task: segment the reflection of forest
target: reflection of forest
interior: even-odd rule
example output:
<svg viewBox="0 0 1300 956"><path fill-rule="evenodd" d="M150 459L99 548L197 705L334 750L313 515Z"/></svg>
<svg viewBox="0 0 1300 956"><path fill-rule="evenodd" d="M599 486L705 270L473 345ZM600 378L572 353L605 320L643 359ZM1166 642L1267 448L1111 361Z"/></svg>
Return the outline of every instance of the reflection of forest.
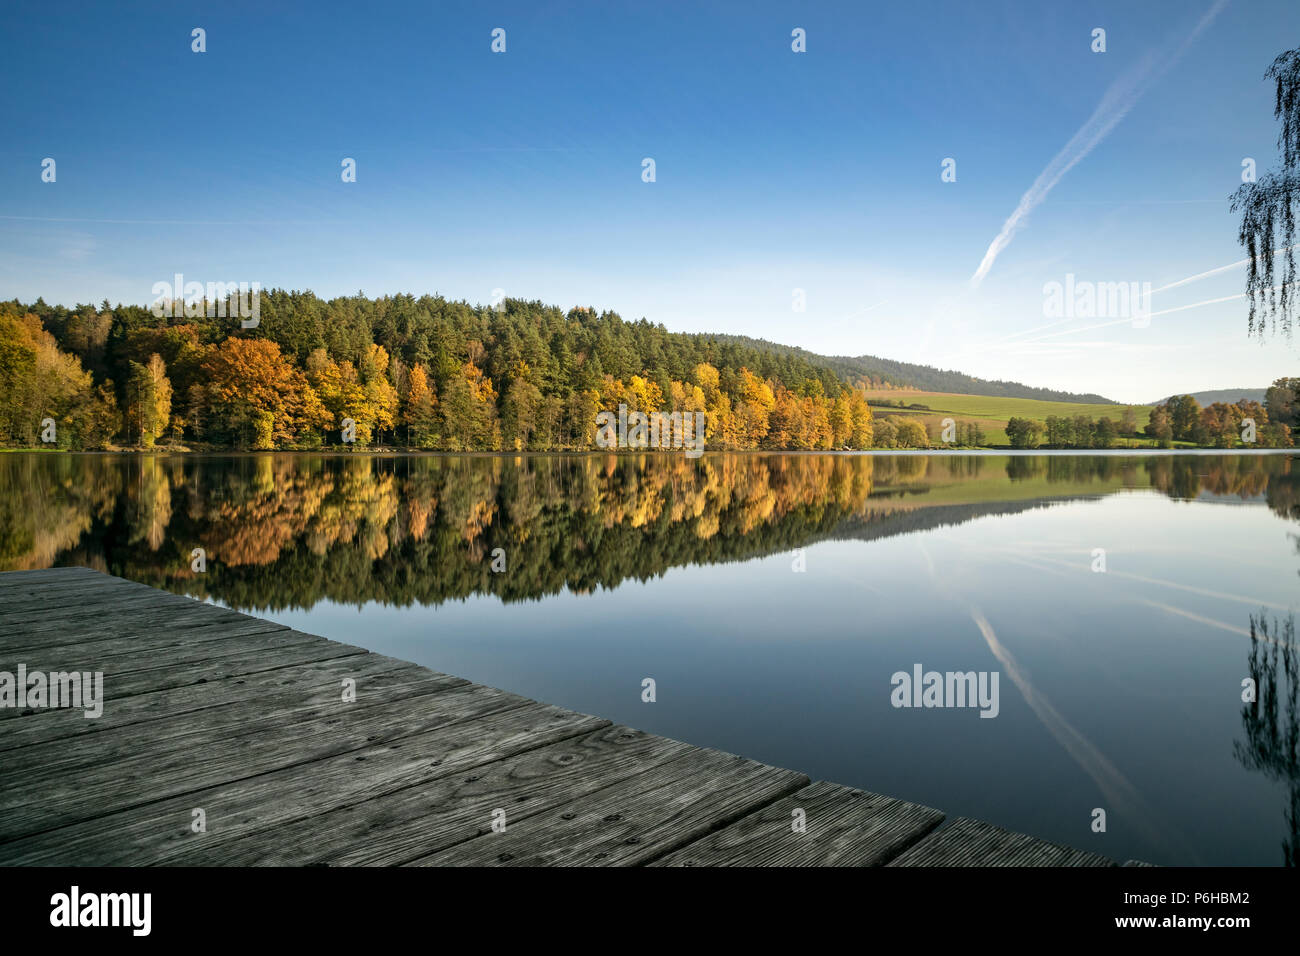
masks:
<svg viewBox="0 0 1300 956"><path fill-rule="evenodd" d="M695 460L673 455L473 457L267 454L235 457L89 456L22 454L0 456L0 570L82 564L164 588L251 608L309 607L320 600L435 603L482 592L517 600L653 577L674 566L748 559L834 537L877 537L1129 488L1153 489L1181 499L1202 493L1264 500L1282 516L1300 521L1300 475L1289 456L862 456L807 454L709 454ZM191 550L201 546L208 556L207 573L191 572ZM505 549L507 573L491 572L491 552Z"/></svg>

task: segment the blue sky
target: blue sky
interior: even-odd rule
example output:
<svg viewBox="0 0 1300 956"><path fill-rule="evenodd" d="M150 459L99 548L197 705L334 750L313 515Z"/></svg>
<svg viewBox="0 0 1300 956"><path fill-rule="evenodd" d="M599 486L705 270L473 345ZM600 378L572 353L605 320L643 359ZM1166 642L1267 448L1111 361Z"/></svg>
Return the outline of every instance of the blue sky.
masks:
<svg viewBox="0 0 1300 956"><path fill-rule="evenodd" d="M1249 340L1243 300L1197 305L1244 290L1241 266L1152 295L1150 325L1076 318L1044 330L1046 282L1150 282L1153 290L1243 259L1228 201L1248 156L1263 170L1277 165L1272 91L1262 76L1275 54L1300 43L1300 3L1272 0L1208 0L1094 3L486 3L342 4L318 3L7 3L0 18L9 41L0 72L5 133L0 150L0 297L57 302L150 302L153 284L173 276L313 290L319 294L425 292L487 303L495 290L565 306L592 305L682 330L744 333L838 355L867 353L1138 402L1181 390L1259 385L1300 371L1298 349L1282 336ZM1022 196L1091 118L1102 134L1032 209L977 286L970 279ZM42 158L57 160L57 182L41 182ZM357 160L357 182L341 182L342 158ZM205 29L207 53L191 52L192 28ZM791 51L793 28L807 30L807 53ZM490 51L493 28L506 29L506 53ZM956 182L941 182L941 160L956 159ZM1090 50L1095 27L1106 29L1106 53ZM642 158L655 159L656 182L642 182ZM793 310L794 289L804 289L806 311Z"/></svg>

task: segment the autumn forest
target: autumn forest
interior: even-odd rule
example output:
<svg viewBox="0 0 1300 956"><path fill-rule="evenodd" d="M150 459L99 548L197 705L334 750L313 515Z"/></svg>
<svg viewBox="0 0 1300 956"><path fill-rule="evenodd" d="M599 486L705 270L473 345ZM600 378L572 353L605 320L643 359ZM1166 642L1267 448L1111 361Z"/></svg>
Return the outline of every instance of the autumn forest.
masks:
<svg viewBox="0 0 1300 956"><path fill-rule="evenodd" d="M257 326L244 329L233 311L196 302L177 318L161 318L139 306L56 308L43 303L0 302L0 444L21 447L49 444L76 449L171 446L258 449L315 448L353 440L356 446L398 446L448 451L585 450L595 447L596 413L625 403L632 411L705 412L711 449L863 449L878 444L864 392L806 359L700 335L675 334L646 321L626 322L615 314L506 299L499 308L478 308L432 296L350 297L323 301L313 294L275 290L261 294ZM46 420L54 421L53 440L40 434ZM351 419L351 434L344 436L341 422Z"/></svg>
<svg viewBox="0 0 1300 956"><path fill-rule="evenodd" d="M429 296L342 297L325 301L310 293L274 290L260 294L257 321L244 328L233 302L166 302L166 316L146 307L0 302L0 448L266 450L336 447L424 449L449 452L588 451L597 447L597 413L625 406L630 412L703 413L709 450L843 450L986 446L983 424L962 419L944 436L936 418L892 413L890 400L873 400L886 414L873 414L867 391L915 384L847 371L840 361L754 339L668 332L663 326L578 306L566 312L539 302L507 299L491 308ZM1009 418L1005 430L1010 447L1099 448L1142 446L1291 447L1300 414L1300 378L1275 381L1265 402L1217 403L1203 410L1190 395L1109 417Z"/></svg>

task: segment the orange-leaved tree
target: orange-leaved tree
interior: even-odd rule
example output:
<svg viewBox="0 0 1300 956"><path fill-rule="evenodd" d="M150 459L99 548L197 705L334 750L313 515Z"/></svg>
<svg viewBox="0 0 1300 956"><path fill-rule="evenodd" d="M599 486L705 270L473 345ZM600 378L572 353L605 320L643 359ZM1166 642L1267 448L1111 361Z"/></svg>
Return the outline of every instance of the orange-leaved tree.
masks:
<svg viewBox="0 0 1300 956"><path fill-rule="evenodd" d="M229 440L256 448L272 448L292 443L314 430L329 427L330 417L316 392L303 374L291 365L281 353L278 345L268 340L231 337L222 342L205 357L202 368L208 380L208 396L214 419L213 430L224 433Z"/></svg>

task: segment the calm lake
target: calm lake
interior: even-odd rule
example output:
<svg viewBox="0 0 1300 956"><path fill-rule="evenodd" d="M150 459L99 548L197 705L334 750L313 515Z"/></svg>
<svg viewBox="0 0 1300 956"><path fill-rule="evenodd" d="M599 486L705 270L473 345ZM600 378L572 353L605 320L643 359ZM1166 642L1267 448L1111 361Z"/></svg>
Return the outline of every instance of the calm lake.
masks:
<svg viewBox="0 0 1300 956"><path fill-rule="evenodd" d="M1300 462L1295 455L882 455L752 454L476 457L271 454L200 457L0 454L0 570L83 564L548 702L848 785L897 796L1102 854L1166 864L1280 865L1300 858L1300 661L1286 623L1300 600ZM997 716L981 717L979 707L894 707L892 675L922 670L998 674ZM193 549L205 549L206 572L192 571ZM656 701L642 701L643 678L655 680ZM1096 808L1106 811L1106 832L1092 830ZM1256 702L1243 702L1245 680L1258 688Z"/></svg>

